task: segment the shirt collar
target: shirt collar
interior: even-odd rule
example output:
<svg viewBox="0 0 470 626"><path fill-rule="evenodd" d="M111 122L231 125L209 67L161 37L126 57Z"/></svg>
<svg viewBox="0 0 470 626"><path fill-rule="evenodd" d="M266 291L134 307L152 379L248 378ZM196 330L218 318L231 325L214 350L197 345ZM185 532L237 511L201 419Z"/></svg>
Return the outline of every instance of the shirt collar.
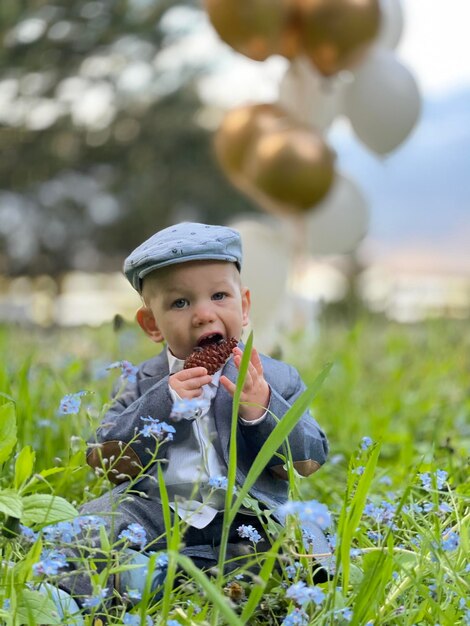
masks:
<svg viewBox="0 0 470 626"><path fill-rule="evenodd" d="M184 366L184 360L178 358L173 355L167 345L166 350L168 361L170 374L176 373L182 370Z"/></svg>

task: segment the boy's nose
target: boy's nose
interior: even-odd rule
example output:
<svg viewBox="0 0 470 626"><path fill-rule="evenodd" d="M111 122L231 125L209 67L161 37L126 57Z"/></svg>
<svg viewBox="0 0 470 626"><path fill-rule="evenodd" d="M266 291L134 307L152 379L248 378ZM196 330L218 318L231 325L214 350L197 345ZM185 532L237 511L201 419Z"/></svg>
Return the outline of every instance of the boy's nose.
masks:
<svg viewBox="0 0 470 626"><path fill-rule="evenodd" d="M214 320L214 315L213 308L209 305L200 305L195 308L193 316L193 324L197 326L208 323Z"/></svg>

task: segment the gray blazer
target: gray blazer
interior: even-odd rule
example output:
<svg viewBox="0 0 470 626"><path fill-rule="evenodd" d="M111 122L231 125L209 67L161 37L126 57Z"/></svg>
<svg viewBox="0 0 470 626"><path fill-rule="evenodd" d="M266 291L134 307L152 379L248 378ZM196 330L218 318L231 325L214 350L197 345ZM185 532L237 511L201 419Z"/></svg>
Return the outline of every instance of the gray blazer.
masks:
<svg viewBox="0 0 470 626"><path fill-rule="evenodd" d="M184 438L188 433L189 423L185 420L174 422L169 421L172 404L168 383L169 369L167 355L165 351L140 365L135 383L128 382L123 392L117 397L105 415L97 432L97 442L102 444L100 448L90 447L86 461L93 467L102 467L102 458L108 458L108 478L116 484L138 475L140 469L150 463L157 444L152 437L142 438L127 446L144 424L140 418L149 416L171 423L176 430L174 438ZM312 474L326 461L328 445L325 435L308 410L302 416L288 438L295 468L303 477ZM269 411L280 420L306 387L294 367L260 354L266 380L271 388ZM243 485L246 476L258 452L278 422L268 413L265 419L257 425L244 425L239 421L237 435L237 483ZM272 510L286 501L288 492L287 475L282 466L282 461L276 454L271 459L251 490L251 495ZM214 414L218 440L215 444L226 465L228 461L232 404L232 398L223 387L219 386L214 402ZM238 372L231 357L223 368L223 374L235 383ZM156 459L164 459L166 449L171 442L160 445ZM138 488L143 491L148 483L144 478ZM124 457L112 465L113 460L122 455L124 449ZM280 454L285 454L284 446L279 449ZM148 474L154 473L150 467Z"/></svg>

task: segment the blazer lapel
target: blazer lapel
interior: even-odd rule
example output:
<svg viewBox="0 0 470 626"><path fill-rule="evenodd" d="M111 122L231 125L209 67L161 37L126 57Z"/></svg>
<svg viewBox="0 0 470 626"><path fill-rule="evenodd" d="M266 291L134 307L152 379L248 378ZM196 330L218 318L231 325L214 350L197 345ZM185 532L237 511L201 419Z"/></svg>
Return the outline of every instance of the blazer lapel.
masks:
<svg viewBox="0 0 470 626"><path fill-rule="evenodd" d="M169 374L169 366L165 347L162 352L155 357L145 362L142 366L142 372L145 377L140 380L141 393L144 393L158 381Z"/></svg>

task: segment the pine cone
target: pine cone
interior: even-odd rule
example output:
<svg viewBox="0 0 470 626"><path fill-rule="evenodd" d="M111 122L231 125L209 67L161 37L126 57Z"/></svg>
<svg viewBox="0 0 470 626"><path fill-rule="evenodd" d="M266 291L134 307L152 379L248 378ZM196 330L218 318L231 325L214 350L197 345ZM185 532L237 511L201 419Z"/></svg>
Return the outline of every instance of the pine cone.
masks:
<svg viewBox="0 0 470 626"><path fill-rule="evenodd" d="M192 353L187 357L184 363L184 369L187 369L201 366L206 368L210 376L222 367L232 352L233 348L237 346L238 342L234 337L228 339L223 339L217 343L211 344L204 347L196 347Z"/></svg>

